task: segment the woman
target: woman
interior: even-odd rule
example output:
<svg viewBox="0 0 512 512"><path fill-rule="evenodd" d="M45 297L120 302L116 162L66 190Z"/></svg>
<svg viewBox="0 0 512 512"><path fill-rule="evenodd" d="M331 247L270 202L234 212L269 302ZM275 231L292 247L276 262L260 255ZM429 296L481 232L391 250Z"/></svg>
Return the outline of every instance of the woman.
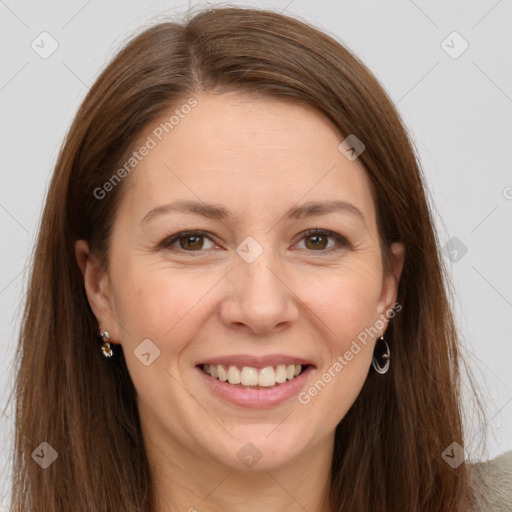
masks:
<svg viewBox="0 0 512 512"><path fill-rule="evenodd" d="M446 292L447 284L418 162L394 106L367 68L335 40L298 20L266 11L226 8L201 12L183 24L163 23L147 29L128 44L98 78L78 112L60 154L48 194L35 255L19 349L13 511L133 511L148 512L241 510L378 511L464 511L485 505L484 469L477 480L465 459L459 388L460 348ZM506 463L498 476L507 477Z"/></svg>

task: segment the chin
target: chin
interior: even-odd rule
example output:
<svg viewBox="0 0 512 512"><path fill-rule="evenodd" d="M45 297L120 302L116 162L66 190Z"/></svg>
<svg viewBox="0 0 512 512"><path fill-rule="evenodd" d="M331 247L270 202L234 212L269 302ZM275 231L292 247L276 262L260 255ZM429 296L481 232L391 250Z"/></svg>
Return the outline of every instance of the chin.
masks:
<svg viewBox="0 0 512 512"><path fill-rule="evenodd" d="M235 470L255 471L276 469L292 463L299 458L305 447L305 438L299 431L286 429L286 421L276 428L276 424L263 423L258 425L240 425L234 430L229 431L233 437L226 434L223 443L219 442L204 449L204 451L212 453L212 455L218 462ZM210 444L213 438L208 437Z"/></svg>

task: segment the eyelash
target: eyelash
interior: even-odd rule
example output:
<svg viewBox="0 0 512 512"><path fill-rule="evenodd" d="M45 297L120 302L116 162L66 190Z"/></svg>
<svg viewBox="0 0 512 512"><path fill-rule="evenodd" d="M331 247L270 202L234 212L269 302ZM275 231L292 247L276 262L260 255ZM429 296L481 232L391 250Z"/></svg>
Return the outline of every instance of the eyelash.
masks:
<svg viewBox="0 0 512 512"><path fill-rule="evenodd" d="M308 230L302 233L302 238L300 238L299 242L310 236L319 235L335 238L342 245L337 247L332 247L328 249L315 251L306 249L308 252L331 253L346 247L351 247L351 245L346 238L334 232L326 230L316 229ZM207 232L197 230L195 231L185 231L177 233L166 238L157 245L158 249L166 249L170 250L172 245L180 239L189 236L195 236L204 237L215 243L208 234ZM184 249L178 248L179 251L190 253L197 253L204 252L204 250L200 249L196 251L189 251Z"/></svg>

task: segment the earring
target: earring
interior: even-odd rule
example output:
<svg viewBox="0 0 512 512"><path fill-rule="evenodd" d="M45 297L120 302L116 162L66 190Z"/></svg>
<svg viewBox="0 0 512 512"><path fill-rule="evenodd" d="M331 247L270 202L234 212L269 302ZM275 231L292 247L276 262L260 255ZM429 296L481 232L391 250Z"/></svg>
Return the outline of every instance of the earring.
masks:
<svg viewBox="0 0 512 512"><path fill-rule="evenodd" d="M101 325L99 328L101 339L102 337L103 344L101 348L103 355L107 358L109 358L113 356L113 351L110 344L110 336L108 332L106 331L102 332Z"/></svg>
<svg viewBox="0 0 512 512"><path fill-rule="evenodd" d="M388 371L390 364L390 348L387 342L381 334L381 338L377 341L372 359L372 366L377 373L382 374L386 373Z"/></svg>

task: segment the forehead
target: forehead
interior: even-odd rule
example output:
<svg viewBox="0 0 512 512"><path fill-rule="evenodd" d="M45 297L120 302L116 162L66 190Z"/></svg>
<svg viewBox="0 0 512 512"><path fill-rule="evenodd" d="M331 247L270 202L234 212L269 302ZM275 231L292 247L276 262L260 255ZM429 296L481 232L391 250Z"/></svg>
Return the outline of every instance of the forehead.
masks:
<svg viewBox="0 0 512 512"><path fill-rule="evenodd" d="M135 166L128 179L126 197L131 212L144 215L142 211L179 199L193 199L207 202L224 203L231 210L241 212L244 216L275 210L280 205L289 207L297 203L325 199L340 199L356 204L371 223L375 214L369 179L363 166L358 160L350 161L339 151L338 146L344 138L326 118L313 109L273 99L245 97L235 93L219 95L193 95L196 102L193 108L182 108L188 101L178 102L145 129L134 146L135 150L145 145L151 147Z"/></svg>

